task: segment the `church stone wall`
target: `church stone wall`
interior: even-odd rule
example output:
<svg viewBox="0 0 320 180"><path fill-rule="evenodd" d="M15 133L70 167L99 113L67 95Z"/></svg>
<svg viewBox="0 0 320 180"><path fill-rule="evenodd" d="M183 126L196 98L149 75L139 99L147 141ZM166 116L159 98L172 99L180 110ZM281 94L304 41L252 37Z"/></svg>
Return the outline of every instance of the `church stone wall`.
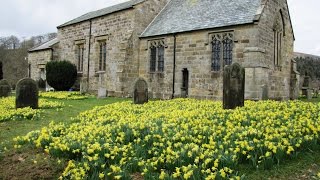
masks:
<svg viewBox="0 0 320 180"><path fill-rule="evenodd" d="M104 87L112 94L117 93L120 97L122 92L121 81L119 77L123 70L123 63L125 58L128 45L128 40L132 31L132 11L122 11L115 13L91 20L91 37L89 36L90 32L90 21L88 21L60 28L58 32L58 37L60 41L60 46L64 47L61 51L61 59L65 59L70 61L77 65L77 55L76 53L78 44L84 44L84 65L82 74L79 75L86 78L88 74L88 61L89 45L90 47L89 85L90 91L96 91L99 86ZM107 66L105 72L99 72L98 68L99 60L99 43L100 39L106 41L107 47Z"/></svg>
<svg viewBox="0 0 320 180"><path fill-rule="evenodd" d="M289 99L290 95L291 73L292 68L291 63L293 52L293 36L288 12L287 5L285 0L278 1L274 0L270 1L264 1L261 3L266 3L259 20L253 24L213 29L215 30L197 31L176 34L176 63L174 91L174 97L179 97L184 95L181 89L183 81L183 69L189 70L189 97L204 99L222 99L223 88L222 69L218 72L211 71L211 61L212 55L211 34L227 32L231 32L234 34L233 61L241 64L245 69L245 99L258 100L262 98L262 89L263 85L267 85L269 94L267 95L272 99ZM146 79L150 87L149 91L151 97L156 98L168 99L172 97L173 91L173 59L174 39L173 35L145 38L141 40L140 55L140 65L139 74ZM281 60L279 67L274 65L274 33L273 29L275 16L281 7L285 26L285 35L282 39ZM164 72L150 72L150 52L149 48L152 41L158 41L161 40L165 42L165 65Z"/></svg>
<svg viewBox="0 0 320 180"><path fill-rule="evenodd" d="M138 67L139 63L138 59L139 39L138 37L147 26L160 11L166 3L163 1L149 0L138 4L133 8L117 12L97 18L92 20L90 47L89 87L91 91L95 91L100 87L106 88L109 96L113 96L126 97L131 96L132 84L138 77ZM90 21L86 21L80 23L64 27L58 29L58 37L60 41L61 51L60 55L61 59L65 59L77 64L76 49L78 43L83 43L85 48L84 53L84 68L80 77L88 77L88 62L90 25ZM98 70L99 60L99 41L105 40L107 45L107 64L106 71L102 72Z"/></svg>
<svg viewBox="0 0 320 180"><path fill-rule="evenodd" d="M29 52L28 57L28 62L30 65L30 72L31 78L35 80L39 80L40 78L40 73L41 69L45 68L45 64L50 61L52 60L52 50L50 49L46 50L32 52Z"/></svg>
<svg viewBox="0 0 320 180"><path fill-rule="evenodd" d="M261 73L256 82L261 82L256 84L255 91L257 94L253 95L259 99L261 95L261 85L266 84L268 87L269 94L269 98L274 99L289 99L290 95L291 87L290 88L291 81L292 69L293 49L294 37L292 28L290 18L289 12L286 0L272 0L268 1L263 1L265 7L261 17L258 25L259 27L259 41L258 45L262 52L262 58L266 64L265 66L253 68L250 70L255 73ZM284 23L284 27L283 31L284 35L281 41L281 55L280 59L279 66L275 65L274 60L274 30L275 22L278 18L282 19ZM281 9L283 19L280 14Z"/></svg>
<svg viewBox="0 0 320 180"><path fill-rule="evenodd" d="M185 33L180 33L176 35L176 54L175 87L174 97L181 97L183 93L181 89L183 81L183 70L186 69L189 71L189 97L203 99L211 99L220 100L222 99L223 81L223 68L217 72L211 71L212 45L211 46L212 34L222 34L226 32L231 32L234 36L233 62L237 62L244 66L249 66L245 58L245 49L256 44L257 30L256 25L245 25L236 27L222 28L213 30L197 31ZM166 36L150 38L145 38L141 40L140 57L140 76L144 77L149 82L150 89L149 89L151 97L156 98L168 99L172 97L173 89L173 77L174 35ZM150 53L149 46L152 41L157 41L162 39L165 43L165 65L164 72L160 73L161 72L150 73Z"/></svg>

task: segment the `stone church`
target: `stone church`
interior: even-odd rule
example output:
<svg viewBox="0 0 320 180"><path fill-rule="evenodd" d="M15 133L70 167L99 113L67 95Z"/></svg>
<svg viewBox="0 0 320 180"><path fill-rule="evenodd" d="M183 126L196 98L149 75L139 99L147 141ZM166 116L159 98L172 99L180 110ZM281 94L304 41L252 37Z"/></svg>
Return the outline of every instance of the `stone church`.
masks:
<svg viewBox="0 0 320 180"><path fill-rule="evenodd" d="M133 0L85 14L57 27L58 31L58 37L29 51L29 73L33 79L45 78L45 65L48 61L61 60L68 60L76 64L78 71L78 79L88 85L89 91L97 93L103 91L109 96L124 97L131 97L135 81L139 78L145 79L148 84L149 97L153 98L168 99L175 97L187 97L203 99L216 99L221 100L223 95L223 70L224 66L237 62L245 68L245 95L246 99L258 100L262 98L262 94L267 92L270 99L295 99L298 91L299 77L293 57L294 35L287 0L145 0Z"/></svg>

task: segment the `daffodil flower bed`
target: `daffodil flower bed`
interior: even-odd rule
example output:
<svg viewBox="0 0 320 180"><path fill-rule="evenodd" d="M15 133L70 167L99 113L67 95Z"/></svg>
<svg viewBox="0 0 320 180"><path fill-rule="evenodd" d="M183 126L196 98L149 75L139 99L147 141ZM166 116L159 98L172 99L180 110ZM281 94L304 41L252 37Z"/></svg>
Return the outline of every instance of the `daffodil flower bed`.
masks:
<svg viewBox="0 0 320 180"><path fill-rule="evenodd" d="M267 168L280 163L285 159L294 157L297 152L316 147L319 143L320 123L320 105L298 101L278 102L271 101L255 102L247 101L244 107L233 110L222 110L222 102L204 101L185 99L178 99L169 101L155 101L142 105L134 105L130 102L116 103L81 113L73 124L68 125L60 124L51 124L40 131L31 132L23 137L15 138L18 147L30 142L54 157L65 158L70 160L61 177L69 179L130 179L130 175L140 173L147 179L240 179L243 173L237 170L238 164L251 164L253 168Z"/></svg>
<svg viewBox="0 0 320 180"><path fill-rule="evenodd" d="M0 122L14 120L30 120L34 119L40 115L41 110L37 110L27 107L28 108L23 108L15 109L15 97L9 97L5 98L0 98ZM51 101L43 99L39 99L39 105L40 109L63 108L64 104L65 103Z"/></svg>
<svg viewBox="0 0 320 180"><path fill-rule="evenodd" d="M82 95L78 92L72 92L62 91L58 91L56 92L42 92L40 93L40 97L47 98L57 99L72 100L81 100L89 98L89 96L83 95Z"/></svg>

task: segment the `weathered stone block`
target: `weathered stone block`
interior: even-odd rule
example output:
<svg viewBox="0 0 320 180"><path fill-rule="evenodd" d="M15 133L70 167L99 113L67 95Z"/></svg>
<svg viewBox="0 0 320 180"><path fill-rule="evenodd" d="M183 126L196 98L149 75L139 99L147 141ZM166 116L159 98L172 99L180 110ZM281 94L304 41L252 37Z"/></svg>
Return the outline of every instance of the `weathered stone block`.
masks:
<svg viewBox="0 0 320 180"><path fill-rule="evenodd" d="M226 109L235 109L235 108L240 106L244 106L244 99L245 79L245 72L244 68L239 65L241 64L235 63L230 66L226 66L224 69L223 90L223 108Z"/></svg>
<svg viewBox="0 0 320 180"><path fill-rule="evenodd" d="M16 108L19 108L30 107L34 109L37 109L38 107L38 94L39 90L36 81L30 78L23 78L25 79L21 79L17 84L16 89Z"/></svg>
<svg viewBox="0 0 320 180"><path fill-rule="evenodd" d="M148 102L148 86L147 82L143 79L141 79L141 78L137 80L134 87L134 91L133 96L134 100L134 104L143 104Z"/></svg>

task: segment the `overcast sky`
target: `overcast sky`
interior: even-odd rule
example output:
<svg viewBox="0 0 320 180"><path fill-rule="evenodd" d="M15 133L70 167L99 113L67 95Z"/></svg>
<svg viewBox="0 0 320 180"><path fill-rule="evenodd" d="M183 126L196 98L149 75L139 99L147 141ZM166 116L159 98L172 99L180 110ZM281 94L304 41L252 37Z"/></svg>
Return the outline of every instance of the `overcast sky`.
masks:
<svg viewBox="0 0 320 180"><path fill-rule="evenodd" d="M56 32L56 27L70 20L88 12L126 1L127 0L4 0L1 2L0 13L0 36L4 36L15 35L21 38L53 32ZM320 25L319 14L320 0L288 0L292 20L296 39L295 44L295 51L318 55L320 55Z"/></svg>

